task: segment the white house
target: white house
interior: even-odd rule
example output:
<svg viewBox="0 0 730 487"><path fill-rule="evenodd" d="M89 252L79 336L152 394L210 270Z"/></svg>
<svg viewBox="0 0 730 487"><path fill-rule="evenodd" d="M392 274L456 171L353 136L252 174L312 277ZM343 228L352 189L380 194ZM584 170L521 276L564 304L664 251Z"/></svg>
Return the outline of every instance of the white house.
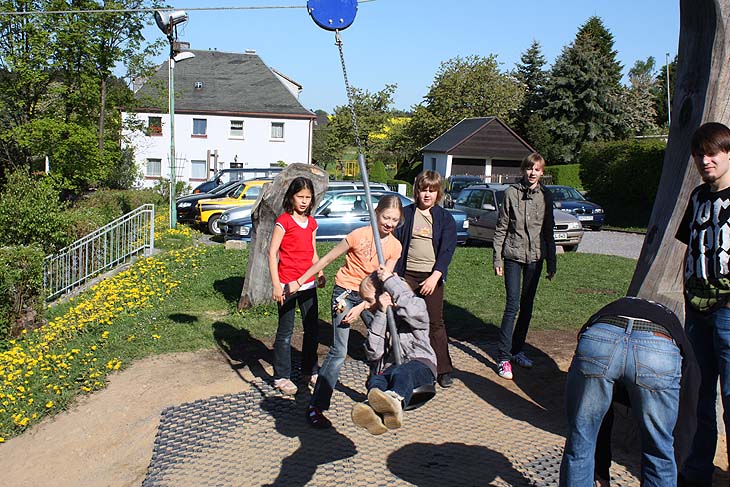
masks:
<svg viewBox="0 0 730 487"><path fill-rule="evenodd" d="M424 170L435 170L445 177L453 175L474 175L483 177L487 181L498 182L507 181L520 175L519 167L523 158L535 151L532 147L496 116L464 119L422 148Z"/></svg>
<svg viewBox="0 0 730 487"><path fill-rule="evenodd" d="M242 53L190 50L196 57L176 63L174 71L175 105L175 150L177 162L177 179L195 185L207 179L218 169L241 167L264 168L281 161L288 164L296 162L311 163L312 129L317 116L302 106L298 100L301 85L265 65L254 50ZM161 177L170 178L170 141L168 103L168 62L164 62L135 94L137 107L122 112L124 117L135 117L146 128L146 132L125 132L126 138L134 148L136 161L144 175L143 186L152 187Z"/></svg>

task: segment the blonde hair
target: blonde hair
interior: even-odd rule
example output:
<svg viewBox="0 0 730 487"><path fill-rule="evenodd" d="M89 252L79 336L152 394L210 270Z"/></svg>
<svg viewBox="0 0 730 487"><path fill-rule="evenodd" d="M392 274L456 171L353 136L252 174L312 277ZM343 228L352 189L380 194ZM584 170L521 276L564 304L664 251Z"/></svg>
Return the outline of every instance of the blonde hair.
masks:
<svg viewBox="0 0 730 487"><path fill-rule="evenodd" d="M402 224L404 219L403 214L403 208L401 200L398 195L387 195L380 198L377 206L374 210L377 216L384 211L390 209L397 209L400 214L399 221L399 225Z"/></svg>
<svg viewBox="0 0 730 487"><path fill-rule="evenodd" d="M441 175L437 171L429 170L425 170L418 174L418 175L415 179L413 187L414 198L418 203L418 192L428 189L437 191L436 203L441 202L444 192Z"/></svg>
<svg viewBox="0 0 730 487"><path fill-rule="evenodd" d="M520 170L523 171L529 170L537 164L542 164L544 170L546 165L545 161L542 155L537 152L533 152L524 158L520 166Z"/></svg>

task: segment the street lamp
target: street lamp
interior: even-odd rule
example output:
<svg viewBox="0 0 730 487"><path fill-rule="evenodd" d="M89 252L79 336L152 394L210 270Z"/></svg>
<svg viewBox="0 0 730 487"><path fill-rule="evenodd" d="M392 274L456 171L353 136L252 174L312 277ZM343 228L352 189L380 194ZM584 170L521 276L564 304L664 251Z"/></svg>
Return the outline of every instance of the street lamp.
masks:
<svg viewBox="0 0 730 487"><path fill-rule="evenodd" d="M170 183L169 200L170 228L176 228L176 210L175 197L177 164L175 148L174 109L174 69L175 63L187 59L193 58L195 54L188 52L180 52L180 45L177 41L177 25L187 22L188 16L186 12L182 11L175 11L169 12L155 11L154 16L158 27L164 33L168 40L170 45L169 61L168 66L168 96L170 124Z"/></svg>

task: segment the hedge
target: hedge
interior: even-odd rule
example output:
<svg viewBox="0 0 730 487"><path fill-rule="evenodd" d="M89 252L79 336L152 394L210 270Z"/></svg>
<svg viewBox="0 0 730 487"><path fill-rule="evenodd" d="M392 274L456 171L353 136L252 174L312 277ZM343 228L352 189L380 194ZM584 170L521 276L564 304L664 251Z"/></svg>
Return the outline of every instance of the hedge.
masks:
<svg viewBox="0 0 730 487"><path fill-rule="evenodd" d="M618 226L647 226L656 195L662 168L666 146L665 142L658 140L627 140L586 144L580 154L580 176L584 187L593 201L603 206L606 213L606 223Z"/></svg>
<svg viewBox="0 0 730 487"><path fill-rule="evenodd" d="M580 168L580 164L566 164L560 165L547 166L545 169L545 174L552 176L552 184L567 186L571 186L581 190L583 189L583 184L580 178L579 172Z"/></svg>
<svg viewBox="0 0 730 487"><path fill-rule="evenodd" d="M20 333L23 329L32 328L39 325L42 314L44 298L43 291L43 266L44 252L39 246L32 245L28 246L16 246L0 247L0 350L5 350L11 337Z"/></svg>

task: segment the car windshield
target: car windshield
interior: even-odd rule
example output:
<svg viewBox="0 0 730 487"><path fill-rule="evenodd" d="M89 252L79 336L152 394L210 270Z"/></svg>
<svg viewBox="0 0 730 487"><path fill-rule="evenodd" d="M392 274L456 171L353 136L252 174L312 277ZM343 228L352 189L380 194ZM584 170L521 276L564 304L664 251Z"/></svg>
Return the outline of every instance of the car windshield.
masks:
<svg viewBox="0 0 730 487"><path fill-rule="evenodd" d="M226 183L218 186L210 191L211 194L217 194L225 192L229 190L239 182L237 181L231 181L233 182Z"/></svg>
<svg viewBox="0 0 730 487"><path fill-rule="evenodd" d="M452 187L451 192L453 193L457 193L461 191L463 189L468 186L480 182L477 180L471 180L467 181L456 181L452 183Z"/></svg>
<svg viewBox="0 0 730 487"><path fill-rule="evenodd" d="M573 200L577 200L581 201L586 199L574 188L572 187L549 187L550 190L555 201Z"/></svg>

